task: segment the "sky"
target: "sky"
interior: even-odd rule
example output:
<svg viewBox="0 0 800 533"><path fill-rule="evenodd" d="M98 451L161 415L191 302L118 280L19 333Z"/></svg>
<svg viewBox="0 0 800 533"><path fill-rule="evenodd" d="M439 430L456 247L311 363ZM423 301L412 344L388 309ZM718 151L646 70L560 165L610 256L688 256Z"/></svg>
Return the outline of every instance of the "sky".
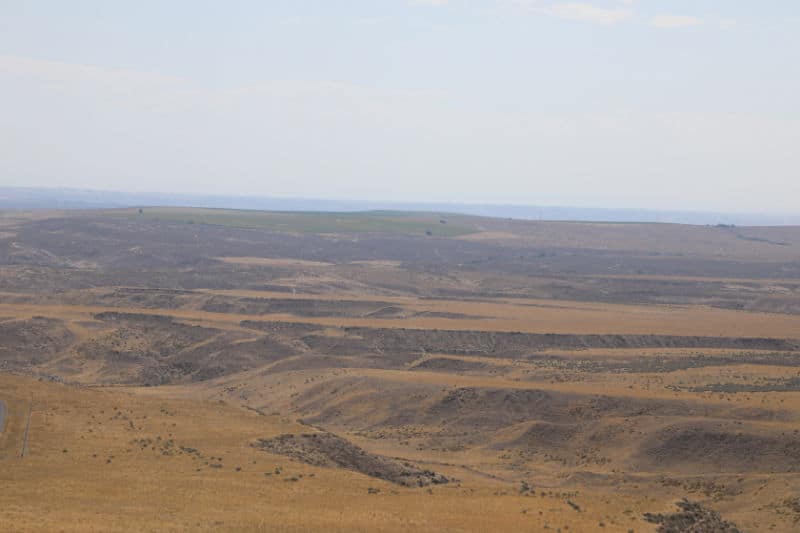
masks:
<svg viewBox="0 0 800 533"><path fill-rule="evenodd" d="M521 204L780 213L800 211L800 4L795 0L446 0L80 1L0 0L0 185L65 187L143 192L176 192L340 199Z"/></svg>

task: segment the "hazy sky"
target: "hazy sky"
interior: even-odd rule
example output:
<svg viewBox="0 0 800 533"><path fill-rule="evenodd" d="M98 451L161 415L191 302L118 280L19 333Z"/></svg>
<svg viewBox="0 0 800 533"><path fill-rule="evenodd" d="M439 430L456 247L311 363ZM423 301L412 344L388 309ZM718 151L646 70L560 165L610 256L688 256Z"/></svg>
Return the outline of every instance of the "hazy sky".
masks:
<svg viewBox="0 0 800 533"><path fill-rule="evenodd" d="M595 0L568 3L557 0L173 1L0 1L0 185L42 185L125 190L371 199L518 203L778 212L800 210L800 2L793 0Z"/></svg>

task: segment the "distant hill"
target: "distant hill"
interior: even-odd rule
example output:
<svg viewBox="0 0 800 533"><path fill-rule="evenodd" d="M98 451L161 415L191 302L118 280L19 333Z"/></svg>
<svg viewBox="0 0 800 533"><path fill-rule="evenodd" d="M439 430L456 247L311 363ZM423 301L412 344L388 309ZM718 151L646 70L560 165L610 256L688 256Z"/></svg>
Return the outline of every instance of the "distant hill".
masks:
<svg viewBox="0 0 800 533"><path fill-rule="evenodd" d="M60 188L34 188L0 187L0 209L77 209L152 206L181 206L282 211L309 211L342 212L378 210L441 212L519 219L618 222L647 222L710 225L800 225L800 215L793 214L723 213L673 210L658 210L623 208L586 208L582 207L410 202L317 199L158 193L138 193Z"/></svg>

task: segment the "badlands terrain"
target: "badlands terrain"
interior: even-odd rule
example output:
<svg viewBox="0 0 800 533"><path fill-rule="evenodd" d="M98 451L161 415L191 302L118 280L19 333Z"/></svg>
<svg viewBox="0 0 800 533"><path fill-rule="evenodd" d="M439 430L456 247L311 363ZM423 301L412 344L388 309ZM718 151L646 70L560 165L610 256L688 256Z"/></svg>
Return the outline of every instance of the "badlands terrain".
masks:
<svg viewBox="0 0 800 533"><path fill-rule="evenodd" d="M0 531L309 531L742 531L796 531L800 526L800 227L753 227L522 221L433 213L292 213L146 207L138 210L0 211Z"/></svg>

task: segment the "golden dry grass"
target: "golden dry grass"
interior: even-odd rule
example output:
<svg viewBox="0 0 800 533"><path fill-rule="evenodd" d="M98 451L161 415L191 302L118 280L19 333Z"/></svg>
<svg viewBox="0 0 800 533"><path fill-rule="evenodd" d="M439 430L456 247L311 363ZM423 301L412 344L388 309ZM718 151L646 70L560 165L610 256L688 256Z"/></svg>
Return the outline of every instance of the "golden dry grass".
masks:
<svg viewBox="0 0 800 533"><path fill-rule="evenodd" d="M523 381L504 377L469 376L444 373L373 369L305 370L279 374L252 371L189 386L171 386L138 390L143 395L187 401L194 398L237 400L256 406L288 411L296 394L327 382L335 383L343 377L367 379L381 388L393 383L430 385L449 390L468 388L503 390L540 390L652 401L690 401L713 409L768 410L789 413L787 420L762 421L758 426L768 434L791 433L800 414L800 392L730 394L678 391L666 387L679 380L687 384L708 383L708 378L723 379L732 376L765 376L771 372L762 366L742 365L719 370L706 368L694 369L667 374L641 374L635 375L601 374L570 382ZM638 521L642 512L667 510L682 497L706 499L702 489L686 489L686 485L664 485L663 474L643 471L630 472L630 477L620 476L617 469L634 450L620 447L608 465L583 466L575 470L547 461L526 465L531 471L529 479L547 492L579 492L580 496L574 499L594 513L597 504L605 515L577 514L582 522L568 521L573 531L600 531L599 520L612 530L652 531L652 526ZM525 474L485 448L470 448L457 453L403 446L394 439L377 438L374 434L350 434L348 438L371 451L391 456L400 456L457 477L470 494L493 500L497 491L515 495L517 485L501 479L518 479ZM742 490L737 496L714 499L714 507L747 531L762 531L766 522L771 531L794 531L794 517L775 505L792 495L797 485L797 476L760 473L720 477L710 468L688 484L706 481ZM392 414L391 404L361 404L348 414L376 421ZM523 527L541 528L543 523L532 526L529 522L503 518L496 525L495 530L508 530ZM573 472L593 472L600 475L596 482L573 481L563 486L565 476ZM493 437L498 440L511 440L528 426L524 424L504 430ZM547 513L555 508L547 501L547 508L529 507L536 512L542 510L550 527L560 522ZM460 526L464 530L486 530L486 525L471 522ZM521 511L496 502L491 504L511 515ZM442 505L459 505L443 499ZM246 400L240 399L242 393L251 394ZM610 476L606 482L598 481L605 476ZM455 494L441 489L442 494Z"/></svg>
<svg viewBox="0 0 800 533"><path fill-rule="evenodd" d="M301 368L305 351L250 370L190 384L146 388L66 386L0 373L0 396L9 406L7 427L0 437L0 530L47 531L198 531L405 531L409 530L474 531L654 531L654 526L641 520L644 512L668 512L682 496L713 501L713 506L748 531L794 531L796 517L779 504L800 490L796 475L762 471L724 477L710 468L694 472L692 483L718 483L742 489L719 499L683 482L669 485L656 470L624 471L635 446L608 451L610 462L567 466L549 457L536 456L523 460L491 445L520 438L535 420L502 427L489 441L470 448L446 450L438 444L416 447L379 435L386 428L368 424L394 414L398 405L387 401L359 402L358 394L331 395L329 401L349 405L349 415L363 418L367 431L330 427L370 452L402 458L460 480L429 490L405 488L349 471L313 467L251 448L255 439L311 430L296 420L295 399L325 383L334 388L344 378L362 380L366 388L423 387L439 392L467 389L526 391L650 402L686 402L714 412L768 413L751 425L769 435L792 434L800 417L800 392L699 393L691 389L717 383L750 385L800 376L794 366L745 364L684 368L667 372L586 371L573 365L539 365L533 360L441 353L418 353L397 368ZM298 260L229 257L222 260L245 267L273 267L300 270L284 284L288 289L303 283L338 287L322 294L199 289L186 296L181 308L130 308L105 305L45 303L14 292L1 293L0 318L21 319L42 316L63 319L78 343L118 326L95 322L93 314L112 311L171 316L180 322L218 328L226 335L236 332L230 345L253 340L258 331L240 326L246 320L307 323L320 327L316 334L345 338L347 327L506 332L800 338L800 316L726 310L697 305L631 305L521 298L435 299L393 295L392 289L368 291L354 278L337 277L340 269L351 268L389 279L407 274L398 262L366 261L344 266ZM224 313L199 310L210 296L263 299L385 302L402 308L405 316L391 318ZM755 350L668 348L547 350L554 360L604 362L640 358L740 357L769 354ZM471 372L409 369L432 358L484 364L488 370ZM104 381L104 361L86 358L68 378L87 385ZM630 432L651 433L673 422L707 422L704 417L684 418L675 415L631 422ZM723 238L741 257L756 253L762 244ZM41 366L38 371L55 373L76 354L69 352ZM32 406L29 454L20 458L24 428ZM615 233L613 225L586 226L590 237ZM78 291L90 303L114 287ZM519 494L519 479L528 479L537 491L534 497ZM752 280L719 279L741 292ZM702 278L623 276L627 278L692 281ZM593 431L628 420L598 420ZM427 316L423 313L448 313L455 318ZM652 228L635 235L644 243ZM289 363L300 369L273 371ZM665 247L679 246L673 234ZM604 247L622 246L611 239ZM566 499L582 507L578 513ZM424 427L431 435L439 428Z"/></svg>
<svg viewBox="0 0 800 533"><path fill-rule="evenodd" d="M596 530L603 521L606 531L653 530L641 521L641 512L669 508L670 495L622 498L604 489L568 495L550 489L544 496L521 496L514 485L475 477L456 484L428 489L404 488L348 471L313 467L253 449L250 444L254 439L281 433L309 430L280 417L259 414L228 403L159 397L151 392L141 395L117 390L85 389L39 382L26 378L0 374L0 391L14 407L11 421L3 439L3 449L14 449L20 442L19 407L34 399L34 408L30 433L30 452L27 457L5 456L0 465L0 522L5 530L34 531L207 531L406 531L410 529L447 531L538 530L545 528L579 531ZM190 453L163 454L164 449L179 450L181 446L198 449L201 459ZM221 458L222 468L212 468L205 464L209 457ZM584 509L579 514L565 502L570 497ZM144 449L136 442L141 439L152 439ZM368 488L378 488L379 494L369 494ZM171 448L163 447L168 440L175 442Z"/></svg>
<svg viewBox="0 0 800 533"><path fill-rule="evenodd" d="M727 310L700 306L653 305L648 306L575 302L554 304L544 300L528 300L508 302L470 302L441 300L435 301L395 298L391 302L403 304L415 311L437 311L471 315L469 319L414 316L403 318L302 317L290 314L249 314L219 313L188 309L137 309L133 312L154 315L165 315L192 322L233 326L244 320L266 320L280 322L301 322L329 327L364 327L543 333L578 334L607 334L699 336L714 336L796 338L800 329L800 316ZM35 316L49 316L70 320L84 320L96 313L121 310L114 307L94 305L0 304L0 316L30 317ZM258 294L253 291L235 291L236 294ZM353 295L337 295L328 297L334 299ZM291 294L281 298L293 298Z"/></svg>

